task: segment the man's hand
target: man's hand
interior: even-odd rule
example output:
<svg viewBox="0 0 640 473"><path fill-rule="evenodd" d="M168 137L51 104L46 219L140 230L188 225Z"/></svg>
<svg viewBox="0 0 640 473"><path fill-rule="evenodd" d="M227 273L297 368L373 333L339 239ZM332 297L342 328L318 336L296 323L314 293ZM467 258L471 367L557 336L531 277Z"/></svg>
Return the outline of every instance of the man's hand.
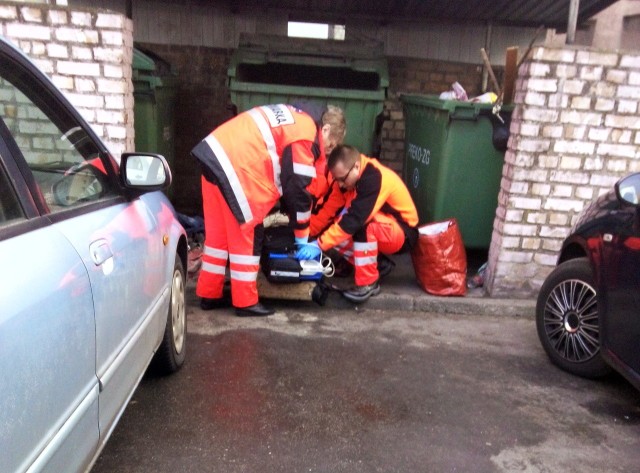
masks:
<svg viewBox="0 0 640 473"><path fill-rule="evenodd" d="M320 255L321 251L318 245L317 240L309 243L301 245L296 252L296 259L301 260L313 260L317 259Z"/></svg>

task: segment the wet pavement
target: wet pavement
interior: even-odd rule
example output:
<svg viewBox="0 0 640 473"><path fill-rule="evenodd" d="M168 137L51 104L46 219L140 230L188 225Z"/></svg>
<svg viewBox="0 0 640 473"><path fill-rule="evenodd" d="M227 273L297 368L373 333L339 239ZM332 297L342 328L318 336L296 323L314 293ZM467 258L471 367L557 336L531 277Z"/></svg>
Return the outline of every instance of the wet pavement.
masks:
<svg viewBox="0 0 640 473"><path fill-rule="evenodd" d="M640 394L617 375L602 381L583 380L558 370L549 363L537 339L533 317L440 314L411 311L323 309L312 303L279 303L274 317L246 319L235 317L230 310L206 312L189 308L189 350L186 364L178 374L165 378L145 377L92 472L448 472L637 472L640 464Z"/></svg>

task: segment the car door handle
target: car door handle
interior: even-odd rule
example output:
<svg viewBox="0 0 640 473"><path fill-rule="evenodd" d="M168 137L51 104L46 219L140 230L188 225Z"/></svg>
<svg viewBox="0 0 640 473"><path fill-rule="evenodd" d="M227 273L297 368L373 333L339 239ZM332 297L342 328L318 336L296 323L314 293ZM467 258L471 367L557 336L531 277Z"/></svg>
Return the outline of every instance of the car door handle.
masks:
<svg viewBox="0 0 640 473"><path fill-rule="evenodd" d="M106 240L101 239L91 243L89 248L91 257L94 263L98 266L102 264L110 258L114 256Z"/></svg>

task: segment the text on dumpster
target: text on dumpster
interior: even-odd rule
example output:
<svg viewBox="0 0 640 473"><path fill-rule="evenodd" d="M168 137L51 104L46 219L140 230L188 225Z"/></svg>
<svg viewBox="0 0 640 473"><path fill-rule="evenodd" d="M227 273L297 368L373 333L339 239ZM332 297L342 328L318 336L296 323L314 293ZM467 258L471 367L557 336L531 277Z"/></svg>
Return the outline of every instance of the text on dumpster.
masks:
<svg viewBox="0 0 640 473"><path fill-rule="evenodd" d="M409 158L425 165L429 165L430 161L430 150L424 147L419 146L412 143L408 143L407 153Z"/></svg>

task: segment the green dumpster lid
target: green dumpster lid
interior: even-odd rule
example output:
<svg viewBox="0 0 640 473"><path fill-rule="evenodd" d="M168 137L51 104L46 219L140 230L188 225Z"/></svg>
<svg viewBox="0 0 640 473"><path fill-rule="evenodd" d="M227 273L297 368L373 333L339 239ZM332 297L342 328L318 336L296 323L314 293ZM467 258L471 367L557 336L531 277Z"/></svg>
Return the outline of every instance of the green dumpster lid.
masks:
<svg viewBox="0 0 640 473"><path fill-rule="evenodd" d="M155 63L153 59L138 49L134 48L133 53L133 57L132 66L134 70L143 71L156 71Z"/></svg>
<svg viewBox="0 0 640 473"><path fill-rule="evenodd" d="M389 78L387 61L383 54L383 44L375 41L363 42L328 40L301 38L294 38L272 35L259 35L241 34L239 46L233 54L231 58L228 70L228 77L235 81L261 82L257 80L247 80L241 70L243 66L270 67L277 65L284 68L301 67L309 69L330 68L340 69L342 74L375 74L376 80L375 89L387 88L389 84Z"/></svg>
<svg viewBox="0 0 640 473"><path fill-rule="evenodd" d="M132 79L134 83L134 92L151 89L162 86L170 86L175 85L176 75L172 70L171 65L158 56L153 56L142 51L134 47L133 53L132 70Z"/></svg>
<svg viewBox="0 0 640 473"><path fill-rule="evenodd" d="M442 100L436 95L404 94L400 96L401 101L408 104L428 107L453 113L458 109L473 109L477 110L488 109L492 109L494 105L489 103L469 102L454 100ZM502 110L507 111L513 110L513 105L502 106Z"/></svg>

